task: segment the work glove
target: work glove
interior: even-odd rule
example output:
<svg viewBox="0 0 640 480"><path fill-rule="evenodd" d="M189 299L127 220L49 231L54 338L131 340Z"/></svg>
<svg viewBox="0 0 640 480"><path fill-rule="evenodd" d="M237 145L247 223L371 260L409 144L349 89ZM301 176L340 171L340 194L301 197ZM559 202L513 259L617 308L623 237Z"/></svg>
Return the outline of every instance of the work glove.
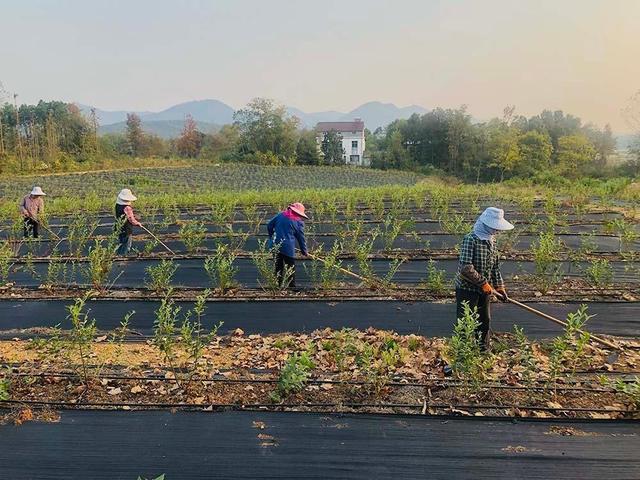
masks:
<svg viewBox="0 0 640 480"><path fill-rule="evenodd" d="M483 293L487 295L490 295L494 293L494 290L488 282L485 282L481 287Z"/></svg>
<svg viewBox="0 0 640 480"><path fill-rule="evenodd" d="M497 298L501 301L505 303L508 303L509 299L505 288L503 287L495 290L498 293Z"/></svg>

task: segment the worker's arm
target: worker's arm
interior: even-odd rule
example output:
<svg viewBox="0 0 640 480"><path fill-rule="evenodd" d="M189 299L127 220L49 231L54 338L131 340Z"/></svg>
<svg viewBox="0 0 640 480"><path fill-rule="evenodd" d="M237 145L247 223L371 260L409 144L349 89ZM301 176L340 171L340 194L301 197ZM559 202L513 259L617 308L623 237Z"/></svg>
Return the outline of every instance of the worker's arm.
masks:
<svg viewBox="0 0 640 480"><path fill-rule="evenodd" d="M499 295L498 297L501 301L506 302L509 300L505 287L504 281L502 275L501 275L499 259L496 257L494 265L491 272L491 281L493 288L497 291Z"/></svg>
<svg viewBox="0 0 640 480"><path fill-rule="evenodd" d="M294 235L297 240L300 247L300 250L303 256L307 256L308 254L306 243L306 240L304 232L304 226L303 222L296 222L298 223L297 227L294 231Z"/></svg>
<svg viewBox="0 0 640 480"><path fill-rule="evenodd" d="M22 215L28 217L29 215L29 213L27 209L26 208L26 197L23 197L23 198L20 204L20 210Z"/></svg>
<svg viewBox="0 0 640 480"><path fill-rule="evenodd" d="M491 282L493 286L496 290L504 289L505 285L500 269L500 265L497 257L496 260L491 271Z"/></svg>
<svg viewBox="0 0 640 480"><path fill-rule="evenodd" d="M480 288L487 294L485 285L489 285L487 279L478 272L473 265L474 249L475 244L472 238L467 236L463 241L460 249L459 266L458 270L461 277L470 283Z"/></svg>
<svg viewBox="0 0 640 480"><path fill-rule="evenodd" d="M137 226L141 226L142 224L136 219L131 206L127 206L124 208L124 212L127 218L127 219L132 225Z"/></svg>
<svg viewBox="0 0 640 480"><path fill-rule="evenodd" d="M276 214L269 222L268 221L267 228L269 238L272 238L273 236L274 231L275 227L275 223L277 216Z"/></svg>

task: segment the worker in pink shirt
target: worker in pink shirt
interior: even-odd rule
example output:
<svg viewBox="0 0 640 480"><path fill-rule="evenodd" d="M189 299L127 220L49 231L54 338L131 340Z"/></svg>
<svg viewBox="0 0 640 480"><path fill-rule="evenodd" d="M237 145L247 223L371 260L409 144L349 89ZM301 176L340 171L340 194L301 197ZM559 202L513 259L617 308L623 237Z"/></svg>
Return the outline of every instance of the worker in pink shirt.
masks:
<svg viewBox="0 0 640 480"><path fill-rule="evenodd" d="M116 222L115 227L118 232L119 245L116 253L119 255L127 255L131 249L132 243L133 226L143 226L136 218L133 211L132 204L137 198L132 193L130 189L122 189L117 197L115 208L115 214Z"/></svg>
<svg viewBox="0 0 640 480"><path fill-rule="evenodd" d="M23 198L20 204L20 210L24 223L24 237L27 238L31 236L34 238L38 238L39 234L39 225L41 220L41 216L44 212L44 202L43 197L46 195L39 186L35 186L30 193Z"/></svg>

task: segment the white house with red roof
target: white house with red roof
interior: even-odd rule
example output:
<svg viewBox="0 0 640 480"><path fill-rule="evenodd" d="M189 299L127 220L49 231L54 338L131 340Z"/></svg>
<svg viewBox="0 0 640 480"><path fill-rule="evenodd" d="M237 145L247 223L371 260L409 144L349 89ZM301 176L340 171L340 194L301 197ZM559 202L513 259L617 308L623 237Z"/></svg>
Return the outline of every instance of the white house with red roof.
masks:
<svg viewBox="0 0 640 480"><path fill-rule="evenodd" d="M316 137L319 145L321 144L325 134L331 131L334 131L341 135L342 139L343 153L343 158L346 165L363 166L369 166L369 160L364 158L365 148L365 140L364 123L361 119L357 118L352 121L324 122L319 122L316 126Z"/></svg>

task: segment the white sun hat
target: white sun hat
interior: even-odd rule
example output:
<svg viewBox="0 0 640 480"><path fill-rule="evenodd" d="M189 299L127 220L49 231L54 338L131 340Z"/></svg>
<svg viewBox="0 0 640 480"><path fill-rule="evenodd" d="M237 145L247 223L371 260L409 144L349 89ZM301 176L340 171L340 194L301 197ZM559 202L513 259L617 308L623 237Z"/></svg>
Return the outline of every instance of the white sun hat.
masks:
<svg viewBox="0 0 640 480"><path fill-rule="evenodd" d="M514 228L514 225L504 219L504 210L494 207L488 207L483 212L480 217L481 222L487 226L496 230L506 231Z"/></svg>
<svg viewBox="0 0 640 480"><path fill-rule="evenodd" d="M119 201L128 202L134 201L138 199L137 198L136 196L132 194L131 190L125 188L120 191L117 198Z"/></svg>
<svg viewBox="0 0 640 480"><path fill-rule="evenodd" d="M46 196L46 193L44 193L40 186L34 186L31 192L30 191L30 195L37 196Z"/></svg>

